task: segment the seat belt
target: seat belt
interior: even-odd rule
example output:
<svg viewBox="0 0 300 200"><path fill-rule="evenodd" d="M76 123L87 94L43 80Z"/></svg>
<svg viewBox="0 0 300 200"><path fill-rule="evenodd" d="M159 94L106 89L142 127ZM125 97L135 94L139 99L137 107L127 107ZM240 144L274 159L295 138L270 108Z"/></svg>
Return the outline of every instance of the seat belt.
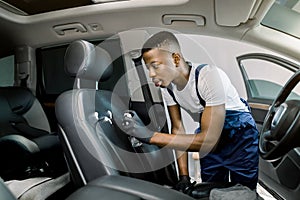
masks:
<svg viewBox="0 0 300 200"><path fill-rule="evenodd" d="M21 79L20 77L20 86L23 87L27 88L29 86L27 84L29 76L28 73L26 77Z"/></svg>
<svg viewBox="0 0 300 200"><path fill-rule="evenodd" d="M34 64L34 56L35 52L32 47L28 46L24 45L26 46L20 46L15 49L16 71L15 71L17 80L15 80L16 84L17 85L22 87L31 88L32 84L30 81L30 75L32 75L31 70Z"/></svg>
<svg viewBox="0 0 300 200"><path fill-rule="evenodd" d="M157 119L158 114L157 107L153 105L155 105L147 79L142 63L142 56L140 56L136 58L132 58L133 61L137 71L138 76L140 80L142 92L144 97L146 109L148 110L148 112L150 119L153 124L156 131L162 132L162 129L164 129L168 130L168 126L167 123L161 125L164 127L160 126L161 122L160 124ZM150 144L146 144L139 142L136 138L132 137L130 138L132 146L135 152L140 153L149 153L156 152L160 147ZM163 158L165 159L172 160L172 162L170 162L172 170L175 169L173 150L170 149L166 151L166 149L162 151L161 150L160 155L162 152L165 157ZM155 172L148 175L153 176L153 180L159 180L160 177L158 177L162 172L164 175L167 170L165 166L164 168L158 169L154 171L161 171L157 173ZM174 176L171 176L172 172L169 172L167 177L166 177L170 183L174 184L176 180L175 179L176 173L175 171ZM150 158L149 162L153 161ZM164 130L163 130L164 133L166 131ZM171 177L175 177L173 178L169 178Z"/></svg>
<svg viewBox="0 0 300 200"><path fill-rule="evenodd" d="M154 124L154 127L158 130L156 131L160 131L162 127L161 128L159 124L157 121L156 116L158 116L158 114L156 110L154 105L154 101L152 97L150 88L147 81L147 78L144 72L142 62L142 56L140 56L136 58L132 58L136 68L138 76L140 80L142 91L144 97L146 109L148 110L148 112L151 122L155 123ZM153 107L152 108L152 109L149 108Z"/></svg>

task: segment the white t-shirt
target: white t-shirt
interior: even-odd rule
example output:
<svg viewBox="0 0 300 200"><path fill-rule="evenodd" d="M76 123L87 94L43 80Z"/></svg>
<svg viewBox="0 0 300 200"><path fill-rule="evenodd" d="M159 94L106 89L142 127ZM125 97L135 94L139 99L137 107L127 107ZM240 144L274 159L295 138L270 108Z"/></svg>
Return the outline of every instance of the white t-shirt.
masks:
<svg viewBox="0 0 300 200"><path fill-rule="evenodd" d="M228 77L225 72L216 66L206 65L200 71L198 79L198 90L201 97L206 103L206 106L214 106L218 105L225 104L225 110L249 111L247 107L241 100L235 88ZM180 106L192 113L201 113L204 109L203 104L202 106L196 92L195 79L195 69L198 68L193 66L191 69L189 79L187 85L183 89L179 91L175 85L171 83L173 92L176 100ZM169 93L166 88L161 88L162 94L165 101L168 106L175 105L176 103L173 98Z"/></svg>

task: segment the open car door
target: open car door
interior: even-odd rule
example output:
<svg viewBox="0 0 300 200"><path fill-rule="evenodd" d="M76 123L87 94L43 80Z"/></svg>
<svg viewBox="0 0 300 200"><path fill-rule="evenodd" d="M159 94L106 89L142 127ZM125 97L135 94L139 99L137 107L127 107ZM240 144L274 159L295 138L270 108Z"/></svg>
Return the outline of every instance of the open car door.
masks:
<svg viewBox="0 0 300 200"><path fill-rule="evenodd" d="M237 60L244 79L248 97L248 101L252 109L252 113L255 119L260 132L260 151L259 178L260 184L278 199L299 199L300 191L300 152L298 135L299 131L298 127L299 121L297 118L299 109L300 93L297 74L298 73L299 65L282 58L277 57L265 54L248 54L237 57ZM289 133L294 130L296 133ZM290 84L286 85L287 81ZM293 80L290 79L292 76Z"/></svg>

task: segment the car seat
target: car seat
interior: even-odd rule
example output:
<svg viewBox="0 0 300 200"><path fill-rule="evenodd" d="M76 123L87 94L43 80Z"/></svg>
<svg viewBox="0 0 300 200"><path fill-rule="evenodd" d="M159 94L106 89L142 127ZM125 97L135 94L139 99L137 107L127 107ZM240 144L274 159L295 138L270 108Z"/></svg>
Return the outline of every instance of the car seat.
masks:
<svg viewBox="0 0 300 200"><path fill-rule="evenodd" d="M97 90L97 84L109 79L113 72L112 60L107 51L100 47L83 40L80 40L72 42L67 49L65 56L65 71L72 76L76 77L73 90L65 92L59 96L56 102L56 114L59 125L59 135L64 143L63 147L66 153L71 175L75 183L80 186L89 182L98 177L106 175L123 175L138 178L165 185L170 185L177 181L177 177L172 150L168 149L160 150L157 146L153 145L139 144L123 132L119 126L122 120L124 111L128 110L128 106L115 92L106 90ZM168 162L166 166L157 167L159 163Z"/></svg>
<svg viewBox="0 0 300 200"><path fill-rule="evenodd" d="M65 199L70 200L76 200L97 199L101 198L101 200L122 199L131 200L142 199L149 200L147 199L156 200L167 200L171 199L192 200L193 198L173 190L154 184L140 180L127 177L117 176L105 176L94 180L87 185L78 189ZM15 200L17 199L14 195L8 188L6 184L0 179L0 199L11 200ZM37 199L36 195L33 199Z"/></svg>
<svg viewBox="0 0 300 200"><path fill-rule="evenodd" d="M11 87L0 87L0 158L2 161L0 167L0 175L4 180L15 179L23 179L36 176L50 172L54 174L54 168L57 168L55 172L59 174L66 171L65 163L61 146L57 134L50 132L50 127L47 118L41 105L39 102L29 89L24 87L13 86Z"/></svg>

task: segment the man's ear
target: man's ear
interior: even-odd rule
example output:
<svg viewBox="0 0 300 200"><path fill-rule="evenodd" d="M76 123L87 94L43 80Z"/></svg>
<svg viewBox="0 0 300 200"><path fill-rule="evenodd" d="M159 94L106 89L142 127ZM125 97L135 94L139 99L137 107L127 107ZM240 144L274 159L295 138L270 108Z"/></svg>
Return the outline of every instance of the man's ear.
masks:
<svg viewBox="0 0 300 200"><path fill-rule="evenodd" d="M176 53L173 53L172 56L174 60L175 65L178 65L180 61L181 57L180 58L180 54Z"/></svg>

